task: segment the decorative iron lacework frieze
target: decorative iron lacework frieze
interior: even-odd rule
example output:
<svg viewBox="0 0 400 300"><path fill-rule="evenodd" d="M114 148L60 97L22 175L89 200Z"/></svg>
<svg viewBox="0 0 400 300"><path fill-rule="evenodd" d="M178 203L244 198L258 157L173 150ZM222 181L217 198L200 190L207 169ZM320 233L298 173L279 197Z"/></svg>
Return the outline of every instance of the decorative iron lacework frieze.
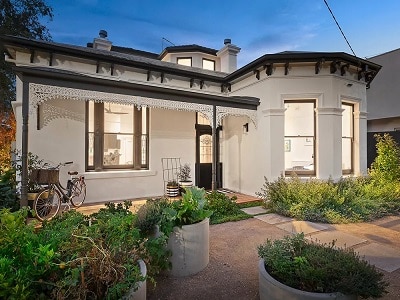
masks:
<svg viewBox="0 0 400 300"><path fill-rule="evenodd" d="M40 106L42 107L42 111L41 112L43 117L40 128L41 127L43 127L47 125L53 120L61 118L65 118L73 120L80 122L84 122L85 120L85 115L82 113L78 113L56 106L51 105L47 103L44 103Z"/></svg>
<svg viewBox="0 0 400 300"><path fill-rule="evenodd" d="M253 110L244 109L229 107L225 107L217 106L216 109L217 126L220 126L223 118L226 116L230 115L235 116L247 116L251 121L254 125L256 129L257 127L257 111Z"/></svg>
<svg viewBox="0 0 400 300"><path fill-rule="evenodd" d="M213 114L213 105L208 105L188 102L167 100L136 96L118 94L95 91L77 89L71 88L31 83L29 85L30 113L40 105L49 100L76 100L85 101L106 102L137 106L138 108L145 107L186 111L201 112L212 124ZM256 111L244 109L216 106L216 113L217 125L220 125L223 118L228 115L239 116L247 116L253 123L257 127ZM76 120L81 120L81 116L63 109L54 107L48 107L42 111L44 120L43 126L47 125L53 119L64 117Z"/></svg>

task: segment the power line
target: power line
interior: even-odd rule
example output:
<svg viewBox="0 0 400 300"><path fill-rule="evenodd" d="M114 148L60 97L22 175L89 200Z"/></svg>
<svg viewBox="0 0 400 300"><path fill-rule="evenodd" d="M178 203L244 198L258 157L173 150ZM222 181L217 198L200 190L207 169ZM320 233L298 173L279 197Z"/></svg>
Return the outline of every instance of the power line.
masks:
<svg viewBox="0 0 400 300"><path fill-rule="evenodd" d="M354 51L349 42L340 26L333 13L326 0L324 0L325 3L333 18L342 35L347 43L353 54L353 55L357 57L357 56Z"/></svg>

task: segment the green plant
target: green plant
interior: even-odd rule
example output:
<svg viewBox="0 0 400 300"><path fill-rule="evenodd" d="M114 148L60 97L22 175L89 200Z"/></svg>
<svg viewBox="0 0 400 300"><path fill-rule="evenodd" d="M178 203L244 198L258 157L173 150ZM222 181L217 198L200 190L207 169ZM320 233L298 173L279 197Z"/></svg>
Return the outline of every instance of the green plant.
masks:
<svg viewBox="0 0 400 300"><path fill-rule="evenodd" d="M383 136L375 134L377 155L369 171L370 176L375 180L379 182L386 181L400 181L400 147L396 142L391 135L385 133Z"/></svg>
<svg viewBox="0 0 400 300"><path fill-rule="evenodd" d="M15 211L19 209L19 200L17 196L16 184L15 177L15 172L13 169L9 169L5 171L0 173L0 209L3 208L9 208L13 211Z"/></svg>
<svg viewBox="0 0 400 300"><path fill-rule="evenodd" d="M305 291L326 293L339 292L349 295L357 295L364 298L373 297L380 297L386 293L386 288L388 284L383 280L383 274L376 270L376 268L360 258L352 249L339 249L334 247L334 243L322 245L306 241L303 234L297 234L292 236L287 236L282 239L273 241L268 239L266 243L258 246L258 254L260 258L264 259L265 267L268 273L277 280L291 287Z"/></svg>
<svg viewBox="0 0 400 300"><path fill-rule="evenodd" d="M206 218L210 217L212 215L212 211L205 209L206 202L204 189L201 189L197 187L188 187L182 196L182 199L171 203L163 210L163 215L160 226L160 229L168 236L174 226L180 226L194 224L200 222Z"/></svg>
<svg viewBox="0 0 400 300"><path fill-rule="evenodd" d="M120 299L128 289L137 287L138 283L144 279L140 272L138 260L142 260L147 264L149 278L153 280L153 276L169 266L168 262L167 239L164 235L150 240L142 237L139 229L134 226L136 217L129 209L129 202L120 205L108 204L106 208L90 216L86 216L73 210L56 217L52 220L43 222L41 228L37 229L25 223L27 213L25 209L12 213L8 210L0 210L0 229L2 233L0 237L0 299L30 299L34 298L47 299Z"/></svg>
<svg viewBox="0 0 400 300"><path fill-rule="evenodd" d="M170 181L167 182L167 187L178 187L178 183L174 180Z"/></svg>
<svg viewBox="0 0 400 300"><path fill-rule="evenodd" d="M207 202L205 206L207 210L213 211L213 213L210 217L210 224L217 224L225 222L233 221L237 221L253 217L243 212L235 201L237 199L235 195L231 198L230 198L224 194L214 191L206 195Z"/></svg>
<svg viewBox="0 0 400 300"><path fill-rule="evenodd" d="M33 224L26 224L26 219L28 211L24 208L15 212L11 212L7 209L0 209L0 299L32 299L47 291L46 277L50 280L50 275L57 267L57 255L47 240L40 239L36 233Z"/></svg>
<svg viewBox="0 0 400 300"><path fill-rule="evenodd" d="M167 199L162 198L156 199L148 199L145 204L141 206L137 212L137 217L135 221L135 226L140 230L142 235L147 236L153 232L156 225L158 225L161 221L164 208L168 207L169 204Z"/></svg>
<svg viewBox="0 0 400 300"><path fill-rule="evenodd" d="M275 181L270 182L266 179L261 191L257 193L263 200L266 207L279 214L304 220L332 223L341 223L366 221L381 217L385 215L396 213L400 211L400 181L380 181L379 184L371 177L364 177L342 178L337 182L313 179L307 180L302 180L296 176L288 178L282 176Z"/></svg>
<svg viewBox="0 0 400 300"><path fill-rule="evenodd" d="M32 192L32 193L40 191L41 187L41 186L37 184L31 174L33 170L40 169L48 169L50 166L50 164L46 162L37 155L30 152L28 152L28 158L27 156L28 164L28 192ZM15 151L15 159L13 162L13 167L14 167L16 171L18 176L21 177L22 173L22 155L20 151Z"/></svg>
<svg viewBox="0 0 400 300"><path fill-rule="evenodd" d="M185 182L190 181L191 175L190 176L191 170L190 165L187 163L180 168L179 174L178 172L178 177L180 181Z"/></svg>

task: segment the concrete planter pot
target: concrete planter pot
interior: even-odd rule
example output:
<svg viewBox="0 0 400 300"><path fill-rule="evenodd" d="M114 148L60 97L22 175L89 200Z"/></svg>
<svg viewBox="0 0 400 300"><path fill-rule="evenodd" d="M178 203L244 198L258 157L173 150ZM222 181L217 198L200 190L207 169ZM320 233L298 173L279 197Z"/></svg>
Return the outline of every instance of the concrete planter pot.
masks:
<svg viewBox="0 0 400 300"><path fill-rule="evenodd" d="M122 296L122 300L146 300L146 291L147 287L146 280L139 282L139 286L137 290L131 289L123 298ZM138 262L139 264L141 273L143 277L147 277L147 268L144 262L145 261L139 260Z"/></svg>
<svg viewBox="0 0 400 300"><path fill-rule="evenodd" d="M340 293L315 293L302 291L288 286L283 284L275 279L266 271L264 261L262 258L259 262L259 292L261 300L279 300L283 299L300 300L335 300L356 300L357 296L344 295Z"/></svg>
<svg viewBox="0 0 400 300"><path fill-rule="evenodd" d="M209 264L209 218L207 218L196 224L182 226L182 228L178 227L174 227L174 231L170 234L167 247L171 251L172 255L170 261L172 265L172 269L170 271L170 275L177 277L189 276L197 273L204 269Z"/></svg>

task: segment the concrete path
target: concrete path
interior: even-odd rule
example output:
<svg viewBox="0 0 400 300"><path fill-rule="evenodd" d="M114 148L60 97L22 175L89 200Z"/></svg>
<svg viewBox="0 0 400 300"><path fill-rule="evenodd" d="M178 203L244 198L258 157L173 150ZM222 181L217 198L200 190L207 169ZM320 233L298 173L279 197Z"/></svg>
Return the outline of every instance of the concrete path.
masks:
<svg viewBox="0 0 400 300"><path fill-rule="evenodd" d="M298 221L272 213L268 213L262 206L243 209L245 212L252 215L259 220L275 226L291 234L303 232L308 240L323 244L335 243L335 247L342 248L348 247L354 249L363 258L378 268L387 272L392 272L400 269L400 216L392 216L375 221L371 223L343 224L337 225L323 224L305 221Z"/></svg>

